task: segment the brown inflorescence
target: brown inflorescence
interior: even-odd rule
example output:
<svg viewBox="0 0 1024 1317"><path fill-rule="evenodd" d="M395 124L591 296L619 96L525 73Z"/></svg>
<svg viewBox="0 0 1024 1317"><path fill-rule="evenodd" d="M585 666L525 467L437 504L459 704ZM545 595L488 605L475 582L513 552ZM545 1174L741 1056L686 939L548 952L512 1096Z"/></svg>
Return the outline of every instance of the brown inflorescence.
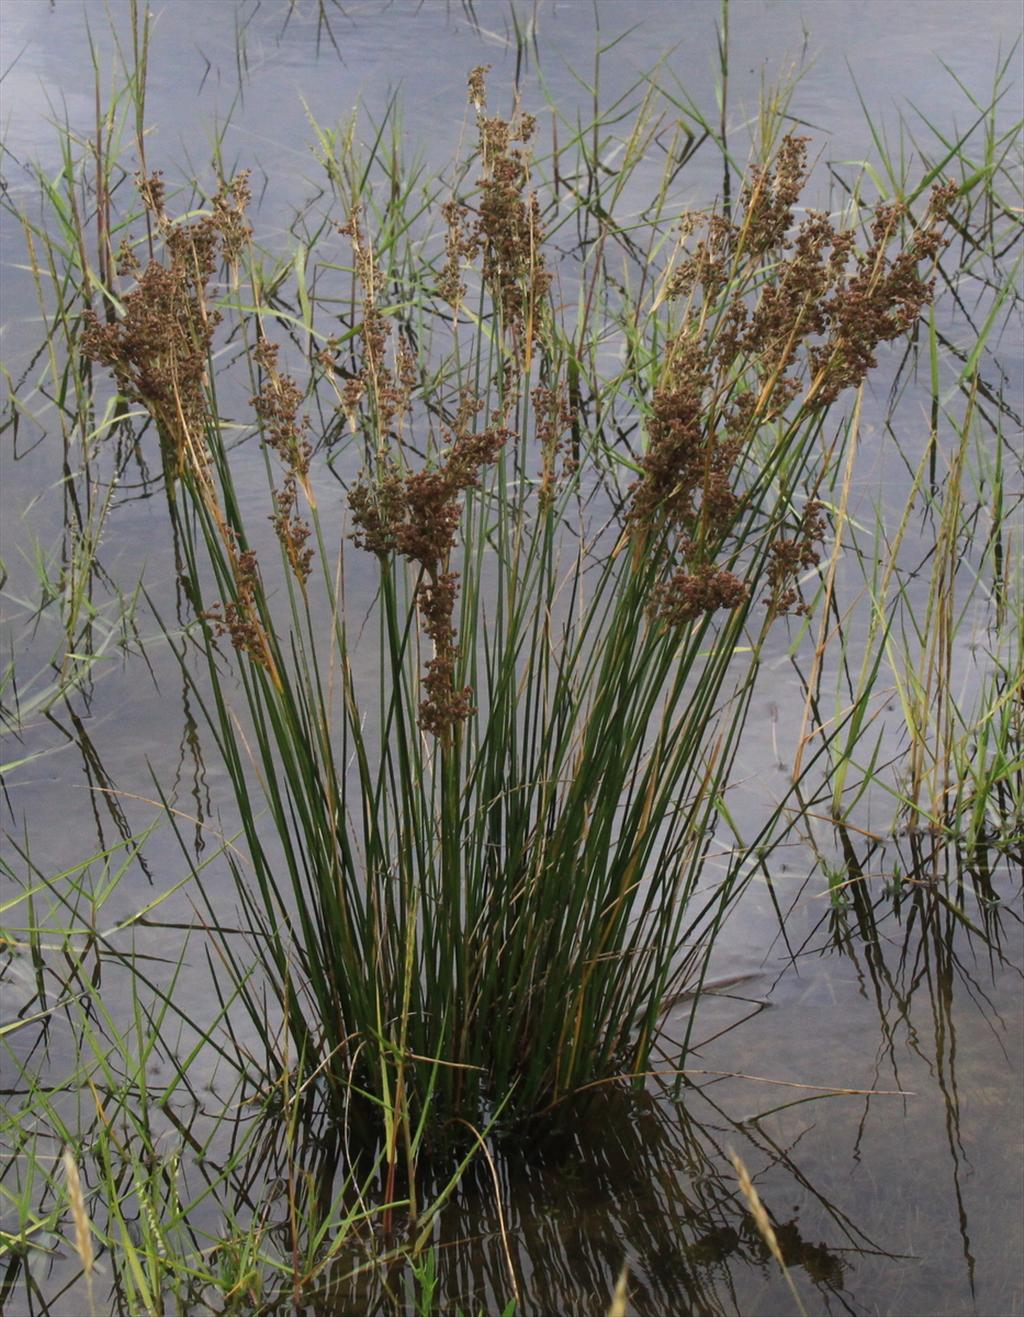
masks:
<svg viewBox="0 0 1024 1317"><path fill-rule="evenodd" d="M279 371L277 365L279 346L261 337L252 355L265 375L260 390L251 400L262 427L265 441L277 454L286 467L303 481L308 477L312 448L306 436L308 429L308 418L298 416L303 399L302 391L292 377Z"/></svg>
<svg viewBox="0 0 1024 1317"><path fill-rule="evenodd" d="M933 285L918 269L935 260L944 244L942 228L957 185L941 184L934 189L926 212L893 258L887 251L909 218L904 208L880 204L875 210L865 251L857 251L854 232L837 229L827 215L811 210L794 226L794 210L807 176L805 137L786 137L771 165L755 170L742 192L737 216L686 217L683 236L701 232L691 252L678 265L666 288L669 296L687 299L682 323L670 342L650 402L647 449L629 497L628 522L638 546L653 540L669 545L665 580L652 599L652 614L675 625L715 608L734 606L745 597L732 574L712 565L727 540L743 500L735 482L736 464L759 428L825 409L845 389L859 386L875 363L876 348L911 329L932 296ZM769 547L769 606L773 614L787 611L797 602L796 573L817 563L824 527L820 505L811 499L795 536L778 536Z"/></svg>
<svg viewBox="0 0 1024 1317"><path fill-rule="evenodd" d="M556 466L565 434L570 430L574 420L574 412L570 405L567 388L538 385L531 393L534 410L536 439L540 447L541 469L538 485L538 501L541 512L549 509L554 503L557 477Z"/></svg>
<svg viewBox="0 0 1024 1317"><path fill-rule="evenodd" d="M492 65L481 65L473 68L468 77L468 98L470 103L478 111L486 108L486 76Z"/></svg>
<svg viewBox="0 0 1024 1317"><path fill-rule="evenodd" d="M200 468L205 460L204 432L208 411L205 389L208 356L221 313L208 305L208 286L221 260L235 261L250 231L244 217L249 194L246 174L222 185L213 199L210 213L186 224L172 224L164 208L164 187L160 173L135 178L140 196L154 218L165 245L166 263L152 259L143 269L128 244L121 246L119 272L136 280L136 286L122 296L122 317L104 324L87 308L82 343L83 354L111 369L124 396L143 404L157 423L166 473L171 482L182 473L187 461Z"/></svg>
<svg viewBox="0 0 1024 1317"><path fill-rule="evenodd" d="M472 712L470 689L457 687L456 674L459 652L453 620L458 593L458 574L448 568L461 516L461 495L479 486L481 469L494 463L512 432L496 423L475 434L470 428L482 405L464 391L449 437L450 441L433 466L405 473L389 458L380 458L374 476L362 475L348 494L355 524L354 543L383 557L396 553L422 570L416 596L425 632L435 648L423 679L425 696L420 705L420 725L447 745L455 726Z"/></svg>
<svg viewBox="0 0 1024 1317"><path fill-rule="evenodd" d="M312 567L313 551L308 542L311 535L311 527L296 511L298 489L295 473L288 471L281 486L273 490L274 512L270 519L293 574L304 590Z"/></svg>
<svg viewBox="0 0 1024 1317"><path fill-rule="evenodd" d="M730 571L718 568L711 564L703 564L690 571L683 568L677 569L668 580L657 585L652 594L650 612L660 621L671 627L678 627L702 615L721 609L735 608L748 598L749 587Z"/></svg>
<svg viewBox="0 0 1024 1317"><path fill-rule="evenodd" d="M459 654L452 618L458 593L458 574L451 572L442 572L422 582L417 591L417 602L423 618L424 629L434 646L434 654L428 662L423 681L425 696L420 705L420 723L423 730L446 742L450 739L452 728L473 713L472 690L468 687L458 687L456 679L456 666Z"/></svg>
<svg viewBox="0 0 1024 1317"><path fill-rule="evenodd" d="M513 351L506 364L507 386L514 386L520 363L540 337L542 321L541 308L553 278L545 267L542 252L544 235L536 193L529 190L530 166L528 146L536 130L536 118L517 109L510 120L485 114L487 65L472 70L469 79L469 98L478 114L479 149L484 171L478 180L479 198L475 211L462 201L449 201L443 209L446 225L446 259L438 284L439 294L457 310L467 290L461 275L463 262L474 260L482 252L482 278Z"/></svg>
<svg viewBox="0 0 1024 1317"><path fill-rule="evenodd" d="M350 238L356 272L362 291L362 320L358 327L362 362L357 376L348 378L340 392L340 403L354 431L357 427L357 410L365 398L370 402L373 426L382 445L397 426L400 430L416 377L417 362L414 355L404 342L399 342L395 355L395 370L387 362L387 347L392 325L379 308L378 301L384 285L384 274L376 260L372 244L363 230L361 208L358 203L352 209L346 224L337 226L339 233ZM333 377L335 366L332 353L326 349L319 358L329 376Z"/></svg>
<svg viewBox="0 0 1024 1317"><path fill-rule="evenodd" d="M211 622L217 635L229 635L233 648L248 655L254 662L272 672L275 670L266 634L259 616L258 593L260 586L259 570L255 551L248 549L235 554L233 558L235 597L222 605L216 605L201 615L205 620Z"/></svg>
<svg viewBox="0 0 1024 1317"><path fill-rule="evenodd" d="M826 531L822 503L812 498L805 505L797 533L791 537L779 537L770 546L768 572L769 593L764 602L774 615L793 611L800 616L810 611L805 603L800 602L796 582L800 571L815 567L820 560L820 546Z"/></svg>
<svg viewBox="0 0 1024 1317"><path fill-rule="evenodd" d="M279 682L270 640L261 620L259 568L254 550L241 548L220 504L211 475L207 431L217 424L207 393L207 363L221 312L209 305L209 285L221 261L236 265L251 231L244 215L250 198L247 173L222 184L212 199L210 212L191 222L174 223L165 212L162 175L136 176L136 187L164 242L165 262L152 259L142 268L128 243L121 246L119 273L135 280L135 286L121 297L122 317L105 324L87 309L81 347L86 356L110 368L124 396L142 404L156 422L169 492L173 495L175 480L187 471L223 543L234 586L233 598L203 615ZM295 569L302 570L307 561L301 531L294 521L295 477L302 469L302 453L296 449L291 489L286 486L277 504L277 517L283 516L282 531L290 536Z"/></svg>
<svg viewBox="0 0 1024 1317"><path fill-rule="evenodd" d="M838 284L824 310L827 329L825 343L810 349L811 369L818 384L815 400L823 406L834 400L843 389L859 385L876 363L874 352L879 344L895 339L911 329L934 294L934 280L923 281L917 269L922 262L932 263L946 244L941 228L958 190L954 182L934 187L925 220L915 227L901 251L890 261L886 249L908 217L905 207L898 205L877 206L871 228L871 244L866 253L858 258L853 275Z"/></svg>
<svg viewBox="0 0 1024 1317"><path fill-rule="evenodd" d="M292 571L301 586L305 588L311 569L313 553L308 543L311 534L310 525L297 513L298 489L300 483L308 501L313 502L308 476L313 449L307 437L308 418L299 416L303 395L293 378L277 369L278 346L261 337L253 354L264 375L261 389L251 402L261 423L265 442L275 451L286 469L282 486L273 490L274 510L271 520Z"/></svg>
<svg viewBox="0 0 1024 1317"><path fill-rule="evenodd" d="M771 165L753 169L742 191L740 201L741 222L738 228L738 240L752 257L761 257L780 247L784 241L793 221L793 208L798 200L807 177L806 149L809 138L791 133L783 139Z"/></svg>
<svg viewBox="0 0 1024 1317"><path fill-rule="evenodd" d="M457 312L466 294L467 286L462 276L463 264L475 260L480 251L480 239L475 225L471 222L467 208L452 199L442 205L442 214L446 222L445 245L446 259L437 285L439 294Z"/></svg>
<svg viewBox="0 0 1024 1317"><path fill-rule="evenodd" d="M711 364L707 347L695 336L688 338L685 325L672 345L661 384L654 390L648 422L648 448L640 463L642 474L630 490L629 521L635 527L684 527L692 520L705 463L705 451L708 445L707 398L711 377Z"/></svg>
<svg viewBox="0 0 1024 1317"><path fill-rule="evenodd" d="M551 282L551 274L544 269L541 253L543 234L536 193L526 191L529 180L528 153L512 143L528 144L536 128L532 116L518 115L511 121L480 116L481 151L486 173L478 180L481 191L476 230L483 252L483 277L499 309L505 329L521 342L526 334L537 335L539 305Z"/></svg>

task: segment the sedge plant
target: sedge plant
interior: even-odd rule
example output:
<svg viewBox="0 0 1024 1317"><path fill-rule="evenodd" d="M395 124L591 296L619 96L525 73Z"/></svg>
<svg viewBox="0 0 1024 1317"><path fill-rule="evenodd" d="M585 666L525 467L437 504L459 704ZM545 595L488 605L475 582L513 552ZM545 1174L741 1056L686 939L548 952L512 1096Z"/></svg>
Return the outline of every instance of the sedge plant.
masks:
<svg viewBox="0 0 1024 1317"><path fill-rule="evenodd" d="M324 487L303 387L282 367L264 306L237 325L255 381L255 415L278 555L267 553L237 479L253 448L228 443L212 356L223 332L212 280L225 262L237 287L250 241L245 177L223 185L204 214L174 221L156 175L138 183L162 255L143 267L126 246L118 315L91 319L82 346L156 422L203 663L184 645L180 658L204 710L230 781L246 858L229 855L249 939L220 938L220 960L266 1049L268 1074L302 1068L302 1083L346 1118L366 1098L393 1182L445 1119L475 1123L548 1113L587 1087L648 1072L665 1000L704 972L710 947L749 871L745 851L708 861L767 633L778 617L801 604L796 581L816 563L827 525L815 490L841 454L845 429L831 414L841 396L863 384L879 344L910 331L930 298L929 276L953 190L940 184L916 224L896 205L878 206L865 241L816 211L793 223L807 171L805 139L785 137L770 161L749 171L731 212L685 217L672 257L647 279L646 304L634 319L629 381L647 436L621 501L601 478L609 454L579 421L579 381L531 178L532 116L489 116L482 68L469 77L479 132L477 188L444 203L444 254L428 271L435 317L453 336L443 373L388 311L389 272L357 203L339 225L356 290L349 321L314 358L360 453L341 506ZM369 618L349 607L350 592L371 571L375 582ZM218 928L216 895L204 872L196 878Z"/></svg>

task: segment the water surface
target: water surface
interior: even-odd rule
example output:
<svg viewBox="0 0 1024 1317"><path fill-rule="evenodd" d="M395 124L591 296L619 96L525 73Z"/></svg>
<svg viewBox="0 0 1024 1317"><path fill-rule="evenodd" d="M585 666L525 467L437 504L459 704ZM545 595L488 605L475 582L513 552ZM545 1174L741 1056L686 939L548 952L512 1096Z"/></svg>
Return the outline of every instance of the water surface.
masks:
<svg viewBox="0 0 1024 1317"><path fill-rule="evenodd" d="M685 1083L653 1079L645 1096L609 1090L570 1140L503 1151L497 1169L523 1314L600 1313L624 1258L630 1267L636 1313L791 1313L792 1299L738 1195L727 1152L738 1151L756 1179L809 1312L1006 1315L1023 1312L1020 872L1008 864L982 875L927 838L890 839L893 799L870 792L859 805L855 831L842 847L827 824L813 822L758 875L722 942L711 979L723 985L699 1005ZM177 0L156 15L147 104L147 159L175 184L208 173L214 144L229 167L254 170L257 242L280 253L322 213L323 179L312 150L311 118L332 126L355 109L364 136L399 97L402 154L441 170L466 132L465 75L475 64L490 62L493 104L505 108L517 77L527 107L553 102L567 123L589 116L595 47L629 31L600 61L600 103L610 105L652 71L714 117L719 3L550 3L516 10L529 39L517 49L507 4L210 5ZM120 472L95 595L104 654L77 695L27 717L10 759L45 752L6 776L3 803L11 864L17 843L43 871L54 874L152 823L157 782L196 824L191 843L200 856L231 823L227 784L152 612L139 605L136 634L118 632L119 600L142 576L164 626L184 620L156 453L128 448L101 459L92 496ZM823 205L877 153L865 112L895 145L901 112L919 130L963 131L977 112L942 63L981 101L1019 32L1019 9L1008 3L742 0L731 7L728 119L733 149L742 160L761 89L804 60L789 111L821 159L814 186ZM4 614L23 704L48 683L60 629L50 609L33 618L41 561L55 579L66 509L60 436L49 399L28 388L42 329L19 226L7 218L1 239L4 363L25 403L6 432L3 456ZM36 166L52 179L61 166L54 119L88 135L94 114L89 32L108 86L115 49L104 6L7 0L3 30L4 186L31 209ZM804 707L800 637L780 631L754 711L732 811L751 820L782 796ZM450 1304L497 1313L512 1292L489 1173L479 1167L462 1185L442 1234L441 1267ZM901 509L912 457L927 440L927 381L910 382L892 409L885 394L899 363L887 361L866 402L857 506ZM153 835L105 912L111 922L136 910L183 871L178 843L165 827ZM1007 318L986 357L986 374L1020 416L1020 322ZM679 180L680 205L708 206L722 189L721 156L701 150ZM940 298L936 316L952 342L963 341L986 292L965 280L960 301ZM957 637L964 690L983 676L986 615ZM16 1011L35 991L30 967L16 957L6 967L5 1008ZM185 1013L207 1007L210 987L200 957L178 991ZM972 932L929 892L935 869L977 928ZM830 898L820 859L842 867L851 884L839 903ZM138 951L165 954L168 930L139 928ZM680 1040L691 1022L692 1002L673 1006L667 1034ZM333 1297L323 1311L368 1311L377 1297ZM241 485L259 509L266 489L255 461ZM637 207L661 173L654 159L636 174ZM913 877L897 910L884 888L896 871ZM215 862L206 879L230 900L230 875ZM1008 124L1021 109L1019 81L998 112ZM80 1313L81 1293L72 1289L51 1311ZM109 5L115 31L126 38L128 6ZM192 910L184 894L163 913L187 921ZM923 522L911 535L925 557L933 526ZM51 1265L52 1286L75 1267L68 1257ZM59 1028L50 1042L53 1072L62 1064ZM214 1063L198 1056L195 1073L214 1082ZM840 584L853 598L860 578L851 566ZM4 1310L28 1311L18 1290ZM345 492L333 484L340 527ZM947 387L958 366L943 358Z"/></svg>

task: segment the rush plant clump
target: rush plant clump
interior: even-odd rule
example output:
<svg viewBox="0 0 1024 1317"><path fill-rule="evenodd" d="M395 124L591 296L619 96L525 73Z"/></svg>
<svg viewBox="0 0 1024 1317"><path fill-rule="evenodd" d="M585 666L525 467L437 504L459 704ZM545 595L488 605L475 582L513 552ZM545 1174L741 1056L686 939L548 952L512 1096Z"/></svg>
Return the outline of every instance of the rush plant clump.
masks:
<svg viewBox="0 0 1024 1317"><path fill-rule="evenodd" d="M805 138L784 138L772 163L751 171L733 213L686 218L674 263L658 273L658 296L636 313L647 342L646 442L620 507L602 499L598 442L582 425L544 241L543 206L531 182L531 116L488 117L482 68L469 79L479 132L477 188L440 208L445 253L434 270L435 316L456 338L452 375L435 375L382 305L388 274L359 205L338 225L352 255L351 369L342 369L339 334L314 356L363 455L347 486L344 528L315 488L317 429L302 412L313 394L279 366L279 352L260 329L251 357L261 382L252 404L267 457L272 522L284 571L277 595L266 586L231 474L245 449L228 448L209 382L219 316L209 286L220 263L236 264L247 237L244 178L221 190L202 218L173 223L154 180L139 180L166 254L142 269L126 254L123 313L106 325L92 318L82 345L156 421L172 477L187 496L176 510L194 599L212 572L221 602L198 608L195 626L209 660L202 684L181 661L224 750L245 843L246 868L230 856L252 944L244 954L225 936L221 958L278 1074L297 1066L340 1115L359 1092L379 1118L390 1168L413 1164L431 1111L473 1121L496 1108L520 1118L555 1108L589 1086L647 1071L666 998L702 970L715 935L750 871L737 851L712 882L705 865L769 626L783 612L807 606L800 591L828 530L818 490L841 440L822 441L824 419L841 394L864 382L880 345L910 330L926 305L952 187L938 186L920 223L895 206L878 207L862 245L854 231L815 211L794 220L807 175ZM378 696L367 703L353 675L362 624L351 626L345 595L353 548L375 558ZM230 690L217 635L226 632L244 660Z"/></svg>

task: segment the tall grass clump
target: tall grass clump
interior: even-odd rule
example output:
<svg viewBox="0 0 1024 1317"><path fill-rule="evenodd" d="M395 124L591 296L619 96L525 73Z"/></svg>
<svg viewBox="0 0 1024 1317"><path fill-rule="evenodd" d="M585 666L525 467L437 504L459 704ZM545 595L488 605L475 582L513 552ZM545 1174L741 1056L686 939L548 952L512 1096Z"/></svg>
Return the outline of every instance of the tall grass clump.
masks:
<svg viewBox="0 0 1024 1317"><path fill-rule="evenodd" d="M951 187L939 186L916 224L899 205L879 205L863 236L816 211L793 223L807 171L805 139L785 137L771 160L749 172L732 212L684 217L672 258L648 277L619 391L633 390L647 439L638 458L610 451L581 421L578 343L593 326L565 324L564 291L547 259L542 205L531 184L531 115L489 116L482 69L469 78L479 133L476 188L443 204L444 253L420 277L418 317L449 328L451 346L441 363L390 310L391 276L357 194L340 226L355 290L349 319L313 358L315 380L333 386L357 453L339 501L303 409L311 392L283 367L257 283L245 284L250 245L244 176L224 185L201 215L173 220L157 175L138 179L160 254L143 267L126 244L117 315L90 318L82 346L157 423L205 674L194 674L194 650L181 650L230 776L245 852L232 863L249 937L219 936L221 959L278 1076L299 1067L307 1085L348 1116L358 1093L373 1103L392 1169L414 1158L430 1118L472 1123L547 1111L589 1086L648 1071L665 999L704 970L709 946L749 872L747 848L732 849L716 869L707 862L767 633L778 616L801 607L800 578L816 564L827 521L816 493L846 441L836 402L864 382L879 344L910 331L927 303ZM212 358L226 339L214 280L225 266L240 311L232 342L244 342L277 552L244 509L235 479L253 449L229 442ZM603 478L610 462L632 468L630 488L618 499ZM369 615L349 602L370 568L375 576ZM216 898L205 872L195 875L217 927ZM579 298L584 322L596 303Z"/></svg>

